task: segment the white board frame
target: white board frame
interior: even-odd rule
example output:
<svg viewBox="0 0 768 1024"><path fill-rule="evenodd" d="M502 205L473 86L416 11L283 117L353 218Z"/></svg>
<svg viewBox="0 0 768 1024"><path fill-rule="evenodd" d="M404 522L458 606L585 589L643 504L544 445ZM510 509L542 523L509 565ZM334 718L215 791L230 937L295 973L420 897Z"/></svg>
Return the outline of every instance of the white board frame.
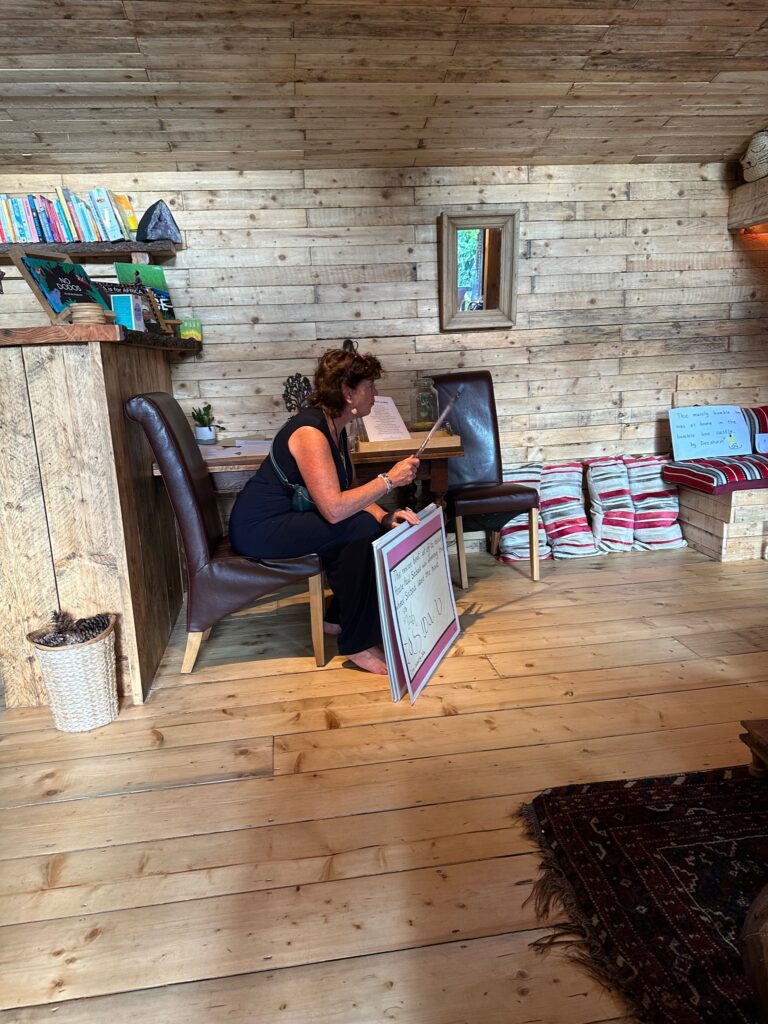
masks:
<svg viewBox="0 0 768 1024"><path fill-rule="evenodd" d="M403 524L373 543L384 645L393 697L396 701L408 693L413 703L420 694L461 631L451 579L444 520L442 509L432 504L421 512L419 526ZM429 648L416 655L409 648L414 627L413 619L414 609L397 602L393 574L407 562L416 561L414 555L429 542L438 545L437 563L432 570L436 573L430 588L431 600L440 603L440 623L445 626ZM432 614L428 608L418 610L422 617Z"/></svg>

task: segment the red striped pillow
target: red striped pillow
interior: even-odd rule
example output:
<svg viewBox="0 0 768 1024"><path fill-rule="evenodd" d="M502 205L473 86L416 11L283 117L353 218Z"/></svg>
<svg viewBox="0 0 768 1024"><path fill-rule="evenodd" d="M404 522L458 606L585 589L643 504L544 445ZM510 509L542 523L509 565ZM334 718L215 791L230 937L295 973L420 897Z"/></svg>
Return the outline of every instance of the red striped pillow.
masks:
<svg viewBox="0 0 768 1024"><path fill-rule="evenodd" d="M608 552L633 550L635 512L630 492L627 468L619 457L600 457L587 461L587 482L591 505L591 519L594 536L599 550Z"/></svg>
<svg viewBox="0 0 768 1024"><path fill-rule="evenodd" d="M555 558L584 557L599 554L594 537L587 520L583 499L582 480L583 473L581 462L543 465L540 495L541 514L548 539L552 547Z"/></svg>
<svg viewBox="0 0 768 1024"><path fill-rule="evenodd" d="M502 529L499 553L500 562L511 563L529 560L530 555L529 534L529 513L521 513L508 521ZM504 481L525 485L540 491L542 463L529 463L505 474ZM539 559L548 559L552 557L552 552L547 540L543 524L539 521Z"/></svg>
<svg viewBox="0 0 768 1024"><path fill-rule="evenodd" d="M657 550L687 547L678 521L679 511L677 488L662 478L662 469L669 461L668 457L649 455L637 457L621 456L627 468L631 495L635 511L634 550Z"/></svg>

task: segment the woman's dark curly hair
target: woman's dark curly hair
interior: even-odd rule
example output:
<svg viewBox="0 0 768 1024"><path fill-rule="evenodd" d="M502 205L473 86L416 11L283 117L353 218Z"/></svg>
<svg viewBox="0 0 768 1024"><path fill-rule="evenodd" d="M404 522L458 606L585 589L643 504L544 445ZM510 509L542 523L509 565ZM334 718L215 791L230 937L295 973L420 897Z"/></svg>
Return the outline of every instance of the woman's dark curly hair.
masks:
<svg viewBox="0 0 768 1024"><path fill-rule="evenodd" d="M373 355L358 353L356 345L350 341L345 341L343 349L330 349L319 360L314 376L314 389L308 400L309 405L318 407L332 417L338 417L343 413L346 405L342 389L343 383L352 389L365 380L375 381L382 376L381 362Z"/></svg>

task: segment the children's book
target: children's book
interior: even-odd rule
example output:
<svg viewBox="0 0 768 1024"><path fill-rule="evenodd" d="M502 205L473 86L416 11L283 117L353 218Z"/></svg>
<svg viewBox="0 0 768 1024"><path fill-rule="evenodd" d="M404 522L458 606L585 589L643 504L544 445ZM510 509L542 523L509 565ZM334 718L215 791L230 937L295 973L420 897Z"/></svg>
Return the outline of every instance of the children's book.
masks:
<svg viewBox="0 0 768 1024"><path fill-rule="evenodd" d="M54 203L45 196L38 197L43 205L43 209L51 230L54 243L59 243L64 242L66 238L58 222L58 218Z"/></svg>
<svg viewBox="0 0 768 1024"><path fill-rule="evenodd" d="M29 196L20 198L21 204L32 242L40 242L44 240L38 232L37 227L32 212L29 200Z"/></svg>
<svg viewBox="0 0 768 1024"><path fill-rule="evenodd" d="M66 221L69 236L69 241L79 241L80 237L72 209L69 202L70 194L68 189L56 186L55 190L60 204L60 214Z"/></svg>
<svg viewBox="0 0 768 1024"><path fill-rule="evenodd" d="M42 196L28 196L30 207L42 241L46 243L55 243L55 238L47 222Z"/></svg>
<svg viewBox="0 0 768 1024"><path fill-rule="evenodd" d="M137 294L115 293L110 295L111 306L116 315L116 323L129 329L140 331L145 330L145 325L141 299Z"/></svg>
<svg viewBox="0 0 768 1024"><path fill-rule="evenodd" d="M71 242L75 240L72 227L65 202L61 198L57 198L54 205L56 210L60 226L64 236L64 241Z"/></svg>
<svg viewBox="0 0 768 1024"><path fill-rule="evenodd" d="M8 242L14 242L18 241L14 231L12 229L9 201L8 195L4 193L0 193L0 218L6 238Z"/></svg>
<svg viewBox="0 0 768 1024"><path fill-rule="evenodd" d="M74 302L96 303L109 310L110 304L98 287L90 278L82 266L73 263L59 262L54 260L22 255L17 265L39 299L49 313L57 316Z"/></svg>
<svg viewBox="0 0 768 1024"><path fill-rule="evenodd" d="M129 239L135 239L138 226L138 221L134 209L128 196L124 194L109 193L114 209L122 224L125 232L125 237Z"/></svg>
<svg viewBox="0 0 768 1024"><path fill-rule="evenodd" d="M13 230L17 240L23 243L30 243L33 241L21 200L16 197L9 197L9 204L11 213Z"/></svg>
<svg viewBox="0 0 768 1024"><path fill-rule="evenodd" d="M117 276L118 282L125 285L130 284L138 284L152 291L154 295L163 318L168 319L176 319L163 268L159 266L147 264L115 263L114 265Z"/></svg>
<svg viewBox="0 0 768 1024"><path fill-rule="evenodd" d="M95 188L89 192L89 198L98 215L99 220L103 228L105 238L110 241L117 241L129 237L125 232L122 224L115 212L109 197L108 189L102 188Z"/></svg>

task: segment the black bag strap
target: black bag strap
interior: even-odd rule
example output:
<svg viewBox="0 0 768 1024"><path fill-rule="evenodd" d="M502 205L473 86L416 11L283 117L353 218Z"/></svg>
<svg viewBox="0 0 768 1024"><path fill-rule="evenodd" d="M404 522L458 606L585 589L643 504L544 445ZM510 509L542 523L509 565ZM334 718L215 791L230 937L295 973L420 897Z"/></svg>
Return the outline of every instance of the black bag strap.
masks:
<svg viewBox="0 0 768 1024"><path fill-rule="evenodd" d="M293 492L298 485L290 483L286 476L280 468L275 458L273 449L274 447L274 440L270 447L269 455L273 468L281 483Z"/></svg>

